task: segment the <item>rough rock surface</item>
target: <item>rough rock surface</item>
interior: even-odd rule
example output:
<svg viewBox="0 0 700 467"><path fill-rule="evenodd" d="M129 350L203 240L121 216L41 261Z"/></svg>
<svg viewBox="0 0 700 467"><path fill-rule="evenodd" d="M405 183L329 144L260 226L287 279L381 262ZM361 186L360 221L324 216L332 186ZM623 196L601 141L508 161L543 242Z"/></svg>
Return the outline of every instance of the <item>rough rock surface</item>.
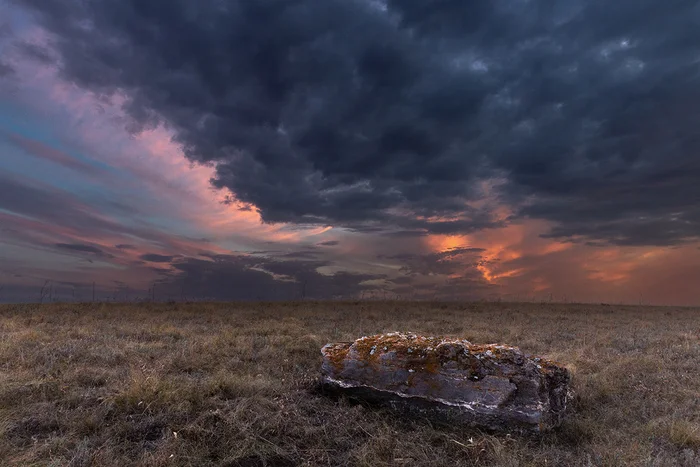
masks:
<svg viewBox="0 0 700 467"><path fill-rule="evenodd" d="M542 358L527 356L517 348L504 345L476 345L464 340L419 336L414 334L391 333L360 338L353 342L328 344L322 348L323 362L321 370L323 387L328 391L342 393L354 398L449 422L495 430L527 432L542 432L558 425L563 420L570 395L568 370Z"/></svg>

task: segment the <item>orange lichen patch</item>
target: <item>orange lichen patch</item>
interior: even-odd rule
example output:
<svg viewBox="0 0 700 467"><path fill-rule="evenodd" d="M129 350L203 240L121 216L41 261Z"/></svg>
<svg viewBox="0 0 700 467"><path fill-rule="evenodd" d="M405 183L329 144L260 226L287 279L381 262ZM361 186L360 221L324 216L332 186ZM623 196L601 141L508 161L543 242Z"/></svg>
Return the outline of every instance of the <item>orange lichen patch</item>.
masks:
<svg viewBox="0 0 700 467"><path fill-rule="evenodd" d="M491 344L471 344L468 340L434 337L426 337L413 334L390 333L363 337L354 342L348 350L356 352L358 357L370 360L383 353L392 352L398 356L411 357L420 357L424 358L430 355L442 356L444 361L458 356L460 352L468 354L482 354L499 358L507 358L521 353L517 348L503 345Z"/></svg>
<svg viewBox="0 0 700 467"><path fill-rule="evenodd" d="M561 372L563 368L556 363L542 358L529 358L516 347L498 344L472 344L466 340L440 337L428 337L407 333L396 332L363 337L351 343L328 344L323 350L323 354L336 372L341 373L348 361L362 362L378 369L384 366L392 366L399 362L399 367L410 372L408 380L409 386L415 374L424 373L434 374L448 371L467 371L467 375L483 377L492 370L484 372L484 366L490 362L509 363L494 374L510 375L508 368L519 367L528 360L535 364L538 372L542 374L551 374Z"/></svg>
<svg viewBox="0 0 700 467"><path fill-rule="evenodd" d="M352 343L339 343L335 344L329 344L322 349L322 352L324 356L334 368L336 371L340 371L343 367L343 363L346 358Z"/></svg>
<svg viewBox="0 0 700 467"><path fill-rule="evenodd" d="M434 337L426 337L413 334L390 333L386 334L364 337L356 341L352 348L359 358L375 364L380 363L381 356L390 353L406 364L406 369L434 373L440 371L442 364L454 357L469 343L463 340L457 340ZM453 351L448 351L451 346Z"/></svg>
<svg viewBox="0 0 700 467"><path fill-rule="evenodd" d="M444 340L439 338L418 336L413 334L390 333L371 336L366 336L359 339L353 344L353 348L361 356L373 356L378 352L392 351L400 355L426 352L428 350L436 347Z"/></svg>
<svg viewBox="0 0 700 467"><path fill-rule="evenodd" d="M562 365L555 361L541 358L537 357L532 360L538 365L538 367L541 371L546 374L550 374L563 371L568 372Z"/></svg>
<svg viewBox="0 0 700 467"><path fill-rule="evenodd" d="M359 339L352 345L351 350L357 358L375 366L382 366L381 356L392 353L400 361L405 362L406 370L429 372L434 373L439 371L440 365L436 348L443 343L443 339L432 337L425 337L412 334L391 333L382 335L368 336Z"/></svg>
<svg viewBox="0 0 700 467"><path fill-rule="evenodd" d="M499 359L508 358L513 361L513 356L507 353L520 352L510 347L494 345L474 345L465 340L436 337L426 337L413 334L393 333L361 337L348 348L344 348L340 351L335 351L332 357L334 365L342 365L342 359L347 357L350 352L353 358L374 365L380 365L382 355L393 354L393 361L399 360L405 363L407 370L434 373L439 372L444 365L453 362L461 369L470 369L475 372L479 364L479 357L483 355Z"/></svg>

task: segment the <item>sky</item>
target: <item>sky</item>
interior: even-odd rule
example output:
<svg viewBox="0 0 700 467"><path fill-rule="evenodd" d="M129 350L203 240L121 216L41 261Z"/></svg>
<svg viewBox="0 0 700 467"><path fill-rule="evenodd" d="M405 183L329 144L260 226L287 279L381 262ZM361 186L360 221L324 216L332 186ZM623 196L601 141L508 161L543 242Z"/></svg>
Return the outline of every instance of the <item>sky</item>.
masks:
<svg viewBox="0 0 700 467"><path fill-rule="evenodd" d="M112 300L197 298L221 300L367 298L466 300L527 300L700 305L700 2L684 0L323 0L205 0L0 0L0 301L91 300Z"/></svg>

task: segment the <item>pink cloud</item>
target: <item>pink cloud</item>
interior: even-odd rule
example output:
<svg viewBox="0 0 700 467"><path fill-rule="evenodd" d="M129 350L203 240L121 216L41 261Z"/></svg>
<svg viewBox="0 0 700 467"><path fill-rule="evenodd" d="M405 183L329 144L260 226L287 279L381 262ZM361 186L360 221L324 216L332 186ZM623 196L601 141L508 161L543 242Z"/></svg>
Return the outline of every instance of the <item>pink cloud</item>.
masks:
<svg viewBox="0 0 700 467"><path fill-rule="evenodd" d="M104 175L104 171L92 165L86 163L64 152L46 145L36 140L12 133L8 133L6 136L8 140L28 153L36 157L44 159L55 163L76 171L82 172L95 177L100 177Z"/></svg>
<svg viewBox="0 0 700 467"><path fill-rule="evenodd" d="M134 135L128 134L124 128L128 120L121 107L127 99L122 94L109 97L93 95L60 78L55 67L14 57L12 61L22 82L16 100L51 119L61 123L66 131L61 131L61 137L69 147L76 147L84 156L131 174L120 179L116 174L109 184L127 184L150 191L150 198L141 200L143 207L157 208L158 215L165 214L174 221L181 223L183 231L220 240L232 240L242 246L270 241L296 243L323 232L324 228L305 228L286 229L284 225L263 224L256 210L242 210L239 202L223 203L231 193L213 190L210 182L215 170L211 167L192 164L184 155L181 149L172 139L172 134L162 126ZM17 136L12 140L34 154L77 170L88 171L94 167L40 143ZM37 27L26 32L22 40L39 45L49 44L46 33Z"/></svg>

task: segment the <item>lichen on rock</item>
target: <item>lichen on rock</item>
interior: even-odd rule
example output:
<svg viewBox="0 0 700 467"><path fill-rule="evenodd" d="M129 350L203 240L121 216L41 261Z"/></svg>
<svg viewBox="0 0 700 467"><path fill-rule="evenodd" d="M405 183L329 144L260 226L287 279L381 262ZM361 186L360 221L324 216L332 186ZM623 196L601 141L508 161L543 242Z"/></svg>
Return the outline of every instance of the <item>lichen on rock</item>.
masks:
<svg viewBox="0 0 700 467"><path fill-rule="evenodd" d="M326 389L346 394L354 398L389 406L407 411L494 430L542 432L558 425L565 414L570 392L570 374L565 368L543 358L527 356L516 347L498 344L476 345L466 340L394 332L360 338L353 342L334 343L323 346L322 383Z"/></svg>

